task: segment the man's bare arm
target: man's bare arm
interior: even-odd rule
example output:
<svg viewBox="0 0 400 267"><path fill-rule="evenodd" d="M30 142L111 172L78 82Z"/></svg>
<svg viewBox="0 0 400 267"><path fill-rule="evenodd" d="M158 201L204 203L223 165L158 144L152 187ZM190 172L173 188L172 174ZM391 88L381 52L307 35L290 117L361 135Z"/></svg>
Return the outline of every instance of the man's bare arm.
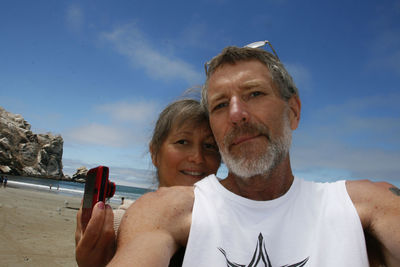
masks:
<svg viewBox="0 0 400 267"><path fill-rule="evenodd" d="M117 249L116 254L108 266L168 266L170 259L180 246L186 246L191 220L191 214L194 198L193 191L193 187L173 187L171 188L162 188L153 193L146 194L137 200L127 211L121 223L120 229L118 234Z"/></svg>
<svg viewBox="0 0 400 267"><path fill-rule="evenodd" d="M347 181L346 185L350 196L356 208L365 231L367 232L379 242L386 266L400 266L400 194L400 190L392 185L384 182L378 183L371 182L366 180L360 181Z"/></svg>

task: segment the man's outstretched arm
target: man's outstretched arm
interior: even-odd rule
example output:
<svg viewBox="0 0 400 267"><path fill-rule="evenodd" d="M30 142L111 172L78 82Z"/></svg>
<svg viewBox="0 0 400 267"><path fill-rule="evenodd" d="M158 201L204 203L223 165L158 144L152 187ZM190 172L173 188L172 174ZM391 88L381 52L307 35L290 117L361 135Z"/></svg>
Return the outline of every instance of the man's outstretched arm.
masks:
<svg viewBox="0 0 400 267"><path fill-rule="evenodd" d="M365 180L360 181L347 181L346 185L347 189L360 217L364 230L379 242L381 250L386 266L400 266L400 190L391 184L382 182L380 184Z"/></svg>
<svg viewBox="0 0 400 267"><path fill-rule="evenodd" d="M193 187L173 187L171 188L163 188L153 193L146 194L137 200L127 211L122 221L118 235L117 247L116 254L108 266L168 266L170 259L179 247L186 245L187 240L190 227L191 213L194 198L193 191Z"/></svg>

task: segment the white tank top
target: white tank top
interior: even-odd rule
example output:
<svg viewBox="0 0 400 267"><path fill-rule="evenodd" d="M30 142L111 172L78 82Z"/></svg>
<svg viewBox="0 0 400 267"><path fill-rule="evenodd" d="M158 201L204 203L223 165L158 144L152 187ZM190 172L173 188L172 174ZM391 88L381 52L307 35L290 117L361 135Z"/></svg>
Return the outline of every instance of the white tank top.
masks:
<svg viewBox="0 0 400 267"><path fill-rule="evenodd" d="M214 175L211 175L195 184L195 198L192 216L192 222L183 265L187 267L212 267L227 266L231 267L258 266L272 267L289 266L339 267L348 266L354 267L369 266L362 226L356 210L347 192L344 181L332 183L314 183L295 178L291 187L285 195L270 201L256 201L247 199L234 194L222 186Z"/></svg>

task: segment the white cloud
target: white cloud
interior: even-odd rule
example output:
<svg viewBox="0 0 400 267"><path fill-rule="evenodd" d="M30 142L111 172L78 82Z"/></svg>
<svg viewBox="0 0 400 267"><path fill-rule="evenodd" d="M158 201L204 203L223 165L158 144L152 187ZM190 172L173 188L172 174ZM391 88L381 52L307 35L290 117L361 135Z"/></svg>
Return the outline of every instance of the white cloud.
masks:
<svg viewBox="0 0 400 267"><path fill-rule="evenodd" d="M346 114L359 113L360 111L364 111L377 109L381 109L385 110L389 109L398 108L398 104L400 100L400 93L391 93L393 94L379 95L371 95L357 98L353 98L348 100L344 103L332 105L328 105L322 110L323 114L337 114L342 115Z"/></svg>
<svg viewBox="0 0 400 267"><path fill-rule="evenodd" d="M320 110L314 110L295 133L294 137L292 158L294 168L302 172L313 170L332 170L340 175L347 172L351 177L340 177L344 178L366 178L384 180L391 179L400 183L399 173L400 169L398 162L400 162L400 141L398 137L400 130L400 118L397 106L400 95L393 94L385 96L376 96L353 99L339 105L332 105Z"/></svg>
<svg viewBox="0 0 400 267"><path fill-rule="evenodd" d="M106 104L96 107L96 110L106 113L114 119L118 121L123 121L128 122L139 123L148 122L149 120L153 120L158 109L158 104L154 102L150 101L145 101L127 102L123 101L119 102Z"/></svg>
<svg viewBox="0 0 400 267"><path fill-rule="evenodd" d="M65 134L65 139L74 143L83 144L96 145L100 145L114 147L119 147L124 146L130 143L135 138L131 134L124 129L119 129L113 126L108 126L95 123L91 123L74 129L72 129Z"/></svg>
<svg viewBox="0 0 400 267"><path fill-rule="evenodd" d="M121 54L127 57L133 66L144 68L150 77L163 80L183 80L191 85L201 83L202 79L202 75L190 64L181 59L166 55L154 48L157 44L152 45L151 41L146 39L137 27L131 24L114 29L112 32L102 34L102 38L103 38L113 44L116 50Z"/></svg>
<svg viewBox="0 0 400 267"><path fill-rule="evenodd" d="M294 168L300 171L309 170L316 170L325 169L342 171L346 170L351 176L339 178L358 178L381 179L381 180L390 179L400 181L398 176L399 170L398 162L400 162L400 155L399 151L389 151L382 149L375 149L361 148L346 145L339 141L320 138L320 140L315 140L310 144L306 146L294 146L292 154L292 160Z"/></svg>
<svg viewBox="0 0 400 267"><path fill-rule="evenodd" d="M84 15L82 10L81 7L75 4L70 4L72 5L68 6L66 13L66 20L67 26L70 30L75 31L80 31L83 25L84 21Z"/></svg>
<svg viewBox="0 0 400 267"><path fill-rule="evenodd" d="M96 106L87 110L93 113L89 114L90 122L84 124L76 125L64 131L63 136L66 146L99 146L111 148L119 148L131 150L135 147L147 146L148 141L150 138L151 130L158 116L160 107L158 103L150 100L134 101L124 101L114 102Z"/></svg>

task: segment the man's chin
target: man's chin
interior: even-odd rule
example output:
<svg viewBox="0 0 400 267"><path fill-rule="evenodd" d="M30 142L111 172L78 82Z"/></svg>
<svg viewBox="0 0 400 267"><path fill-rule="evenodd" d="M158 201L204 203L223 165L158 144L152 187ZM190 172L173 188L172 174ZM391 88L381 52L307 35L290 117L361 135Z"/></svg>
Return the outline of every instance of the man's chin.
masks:
<svg viewBox="0 0 400 267"><path fill-rule="evenodd" d="M225 164L226 165L230 172L239 177L242 179L246 179L259 175L266 173L269 171L269 164L264 161L260 161L260 158L256 159L247 157L243 160L234 159L230 157L231 158L225 158L223 159Z"/></svg>
<svg viewBox="0 0 400 267"><path fill-rule="evenodd" d="M264 155L268 149L268 145L263 144L259 142L255 142L251 144L242 144L232 147L229 151L229 157L238 162L242 161L244 159L247 161L253 161L258 159Z"/></svg>

